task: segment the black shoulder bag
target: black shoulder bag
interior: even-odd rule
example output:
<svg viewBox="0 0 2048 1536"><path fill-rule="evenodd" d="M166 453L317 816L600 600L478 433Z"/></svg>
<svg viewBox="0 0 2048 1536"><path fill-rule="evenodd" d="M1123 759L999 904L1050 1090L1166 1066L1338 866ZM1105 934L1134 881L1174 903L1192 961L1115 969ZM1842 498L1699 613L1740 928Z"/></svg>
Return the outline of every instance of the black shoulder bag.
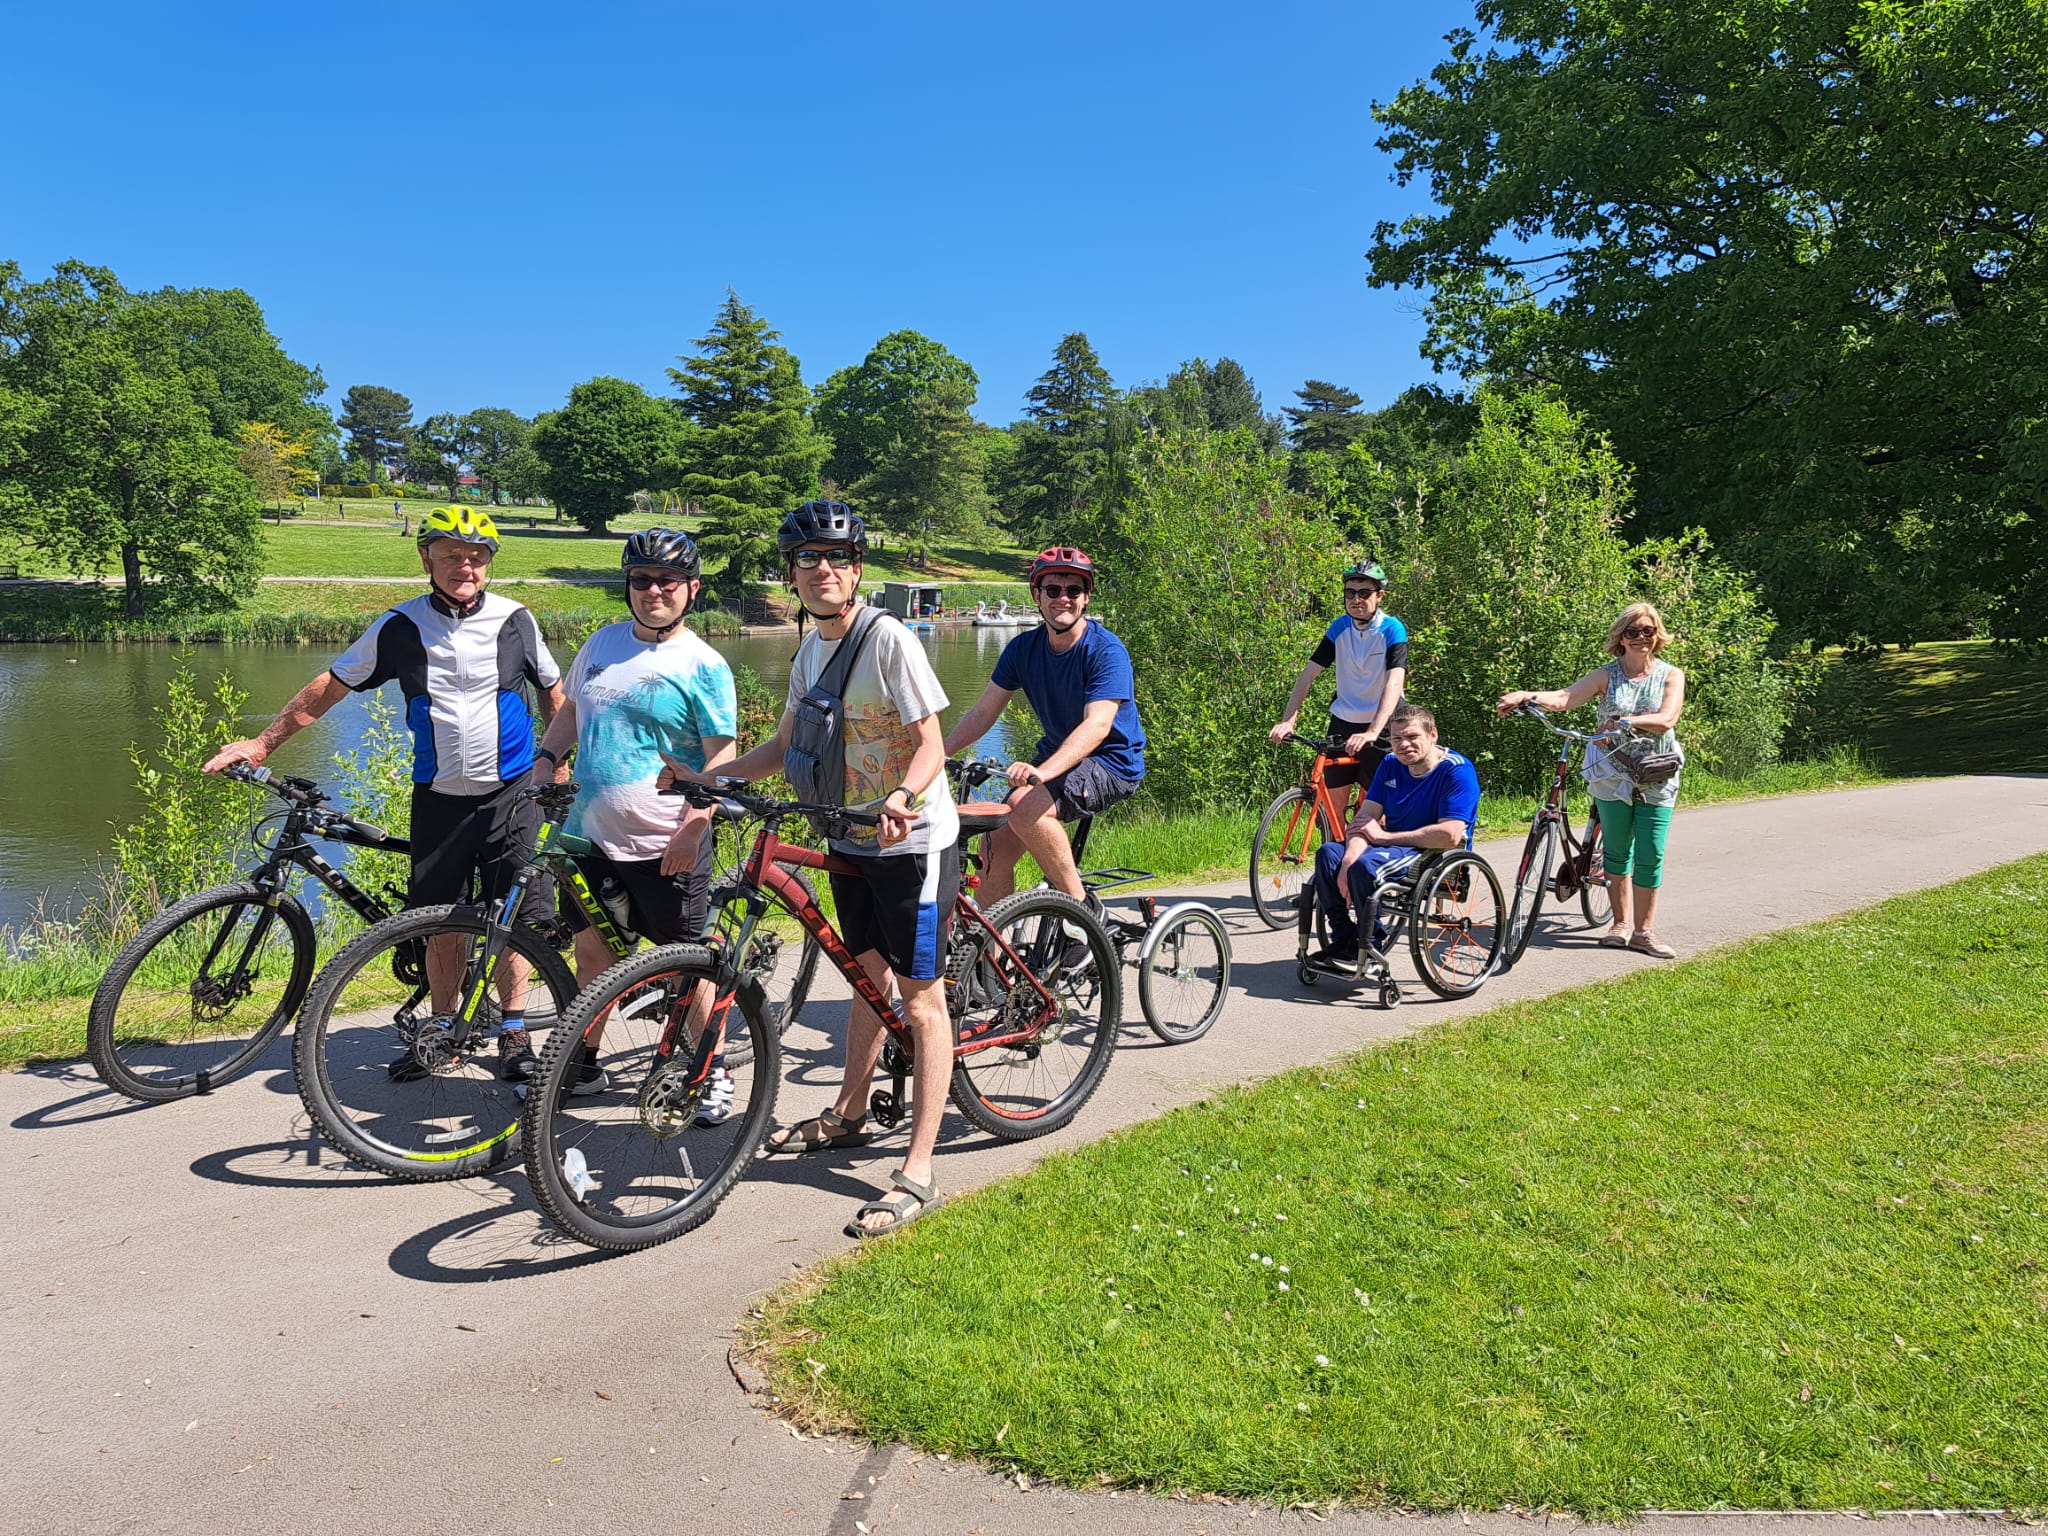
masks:
<svg viewBox="0 0 2048 1536"><path fill-rule="evenodd" d="M846 637L815 683L795 702L790 741L784 757L784 771L798 799L817 804L844 805L845 780L845 710L843 694L860 651L881 617L877 609L864 604L855 614Z"/></svg>

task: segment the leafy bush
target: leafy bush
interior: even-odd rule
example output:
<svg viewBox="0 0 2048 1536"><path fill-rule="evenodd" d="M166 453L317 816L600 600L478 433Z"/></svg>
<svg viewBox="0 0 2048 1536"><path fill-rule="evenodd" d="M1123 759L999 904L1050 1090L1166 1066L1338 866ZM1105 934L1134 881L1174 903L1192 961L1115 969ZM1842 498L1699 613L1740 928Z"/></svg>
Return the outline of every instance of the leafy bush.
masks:
<svg viewBox="0 0 2048 1536"><path fill-rule="evenodd" d="M1643 598L1658 604L1675 639L1667 658L1688 672L1687 708L1679 732L1695 759L1725 775L1740 775L1775 761L1785 721L1786 683L1767 651L1772 623L1741 576L1714 558L1698 533L1631 547L1619 532L1629 501L1627 473L1606 444L1561 402L1542 394L1482 387L1473 435L1439 482L1385 471L1365 484L1380 506L1348 510L1349 521L1387 529L1388 610L1403 618L1411 633L1409 696L1436 711L1444 741L1474 759L1484 785L1496 792L1528 792L1542 781L1554 756L1554 741L1523 720L1496 721L1493 702L1510 688L1560 688L1603 663L1605 632L1626 603Z"/></svg>
<svg viewBox="0 0 2048 1536"><path fill-rule="evenodd" d="M1266 455L1251 432L1141 437L1130 449L1128 486L1094 534L1106 572L1095 610L1129 646L1136 664L1138 705L1149 743L1147 787L1150 797L1167 806L1241 806L1264 797L1301 765L1265 740L1290 685L1328 618L1343 561L1338 529L1308 497L1287 488L1284 462Z"/></svg>

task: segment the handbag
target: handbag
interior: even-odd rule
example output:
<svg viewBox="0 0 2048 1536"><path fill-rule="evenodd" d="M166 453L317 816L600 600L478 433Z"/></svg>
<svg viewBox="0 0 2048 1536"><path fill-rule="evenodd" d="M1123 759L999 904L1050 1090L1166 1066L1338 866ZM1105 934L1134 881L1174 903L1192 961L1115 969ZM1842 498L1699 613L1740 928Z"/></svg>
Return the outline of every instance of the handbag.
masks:
<svg viewBox="0 0 2048 1536"><path fill-rule="evenodd" d="M799 798L816 804L843 805L845 784L845 723L843 695L855 662L881 618L880 611L864 604L856 613L833 658L810 689L798 699L792 712L792 735L785 753L784 771Z"/></svg>
<svg viewBox="0 0 2048 1536"><path fill-rule="evenodd" d="M1634 753L1618 749L1609 751L1609 758L1637 785L1664 783L1675 776L1683 766L1684 758L1682 752L1674 751Z"/></svg>

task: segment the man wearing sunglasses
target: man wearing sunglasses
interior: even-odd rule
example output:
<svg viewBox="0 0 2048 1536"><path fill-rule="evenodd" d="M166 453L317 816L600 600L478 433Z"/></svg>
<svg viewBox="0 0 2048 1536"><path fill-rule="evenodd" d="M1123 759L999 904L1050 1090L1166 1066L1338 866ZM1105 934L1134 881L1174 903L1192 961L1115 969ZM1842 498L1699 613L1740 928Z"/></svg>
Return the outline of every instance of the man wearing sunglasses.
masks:
<svg viewBox="0 0 2048 1536"><path fill-rule="evenodd" d="M700 591L700 556L688 533L658 527L630 535L621 556L631 618L600 628L584 643L569 668L565 703L549 727L533 772L537 783L552 779L573 740L580 791L564 829L595 844L597 854L578 861L599 897L625 909L625 927L657 944L695 942L704 931L714 848L708 832L712 812L659 793L665 765L699 780L731 760L736 729L736 688L728 662L683 623ZM613 954L573 904L563 904L563 918L574 934L577 977L585 986L613 962ZM733 1084L720 1067L697 1118L714 1125L729 1115ZM594 1062L586 1061L571 1092L599 1091L605 1078ZM508 1061L505 1075L518 1081L530 1077L536 1064L530 1049Z"/></svg>
<svg viewBox="0 0 2048 1536"><path fill-rule="evenodd" d="M910 1142L889 1194L863 1204L845 1230L864 1239L905 1226L939 1203L931 1163L953 1068L953 1032L941 983L950 916L959 885L958 815L944 770L944 750L938 714L949 703L923 647L893 615L857 602L867 538L864 521L842 502L807 501L785 518L777 536L791 586L815 629L800 643L792 664L787 704L774 736L737 759L727 772L750 781L783 771L799 789L806 776L840 774L841 805L879 814L879 827L856 826L830 846L855 872L829 874L839 930L848 948L886 997L893 983L913 1037L915 1058ZM885 1037L879 1018L856 996L849 1015L845 1069L834 1104L814 1117L776 1130L763 1145L768 1154L810 1154L863 1141L868 1093ZM798 711L837 686L835 713L843 722L843 766L791 748L798 737ZM850 663L834 666L844 647Z"/></svg>
<svg viewBox="0 0 2048 1536"><path fill-rule="evenodd" d="M1324 781L1334 788L1370 781L1387 754L1378 741L1404 696L1408 652L1407 631L1401 621L1381 608L1386 581L1384 569L1376 562L1358 561L1349 566L1343 576L1344 614L1331 622L1296 681L1282 718L1268 733L1277 743L1296 731L1298 715L1317 677L1334 664L1337 676L1327 735L1343 741L1346 754L1359 760L1356 766L1326 768Z"/></svg>
<svg viewBox="0 0 2048 1536"><path fill-rule="evenodd" d="M1128 649L1118 637L1087 615L1096 572L1091 559L1077 547L1055 546L1042 551L1031 564L1030 583L1044 625L1021 633L1004 647L983 695L946 737L948 754L970 749L990 729L1016 691L1022 690L1044 730L1031 761L1010 764L1011 810L1003 829L991 835L978 900L987 907L1014 890L1017 857L1029 851L1053 887L1081 900L1084 892L1062 822L1098 815L1135 794L1145 776L1145 740L1135 703L1134 669Z"/></svg>
<svg viewBox="0 0 2048 1536"><path fill-rule="evenodd" d="M544 727L563 701L560 673L530 609L485 589L500 537L492 519L480 509L459 505L434 509L422 519L416 541L429 592L381 613L358 640L293 698L259 737L226 743L203 767L215 773L237 762L255 764L349 695L397 682L414 748L409 833L412 851L407 906L422 907L465 900L473 875L480 878L483 898L492 901L506 892L538 827L537 807L523 793L535 750L531 694ZM497 982L504 1008L500 1054L508 1063L523 1047L528 965L509 954ZM464 963L461 938L445 935L429 944L426 966L436 1015L456 1007ZM409 1048L390 1066L394 1081L418 1081L428 1071Z"/></svg>

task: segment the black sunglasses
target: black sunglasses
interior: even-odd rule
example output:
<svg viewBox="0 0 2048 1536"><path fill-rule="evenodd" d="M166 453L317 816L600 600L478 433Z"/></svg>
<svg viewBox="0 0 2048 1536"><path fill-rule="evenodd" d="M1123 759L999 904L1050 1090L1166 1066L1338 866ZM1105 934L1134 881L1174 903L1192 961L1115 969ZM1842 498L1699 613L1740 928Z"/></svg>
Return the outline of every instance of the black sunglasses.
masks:
<svg viewBox="0 0 2048 1536"><path fill-rule="evenodd" d="M1039 584L1037 591L1044 596L1052 598L1076 598L1088 594L1089 588L1084 584L1063 584L1047 582Z"/></svg>
<svg viewBox="0 0 2048 1536"><path fill-rule="evenodd" d="M1363 598L1378 595L1383 589L1377 586L1345 586L1344 591L1344 596L1347 601L1357 598Z"/></svg>
<svg viewBox="0 0 2048 1536"><path fill-rule="evenodd" d="M1654 639L1656 635L1656 630L1654 626L1643 624L1629 626L1622 631L1622 637L1626 639Z"/></svg>
<svg viewBox="0 0 2048 1536"><path fill-rule="evenodd" d="M689 578L679 575L659 576L648 573L636 573L628 577L627 584L633 592L643 593L659 588L665 590L672 590L687 584Z"/></svg>
<svg viewBox="0 0 2048 1536"><path fill-rule="evenodd" d="M860 555L851 549L832 549L828 550L798 550L792 557L794 565L805 570L813 570L828 562L836 568L843 569L862 563Z"/></svg>

